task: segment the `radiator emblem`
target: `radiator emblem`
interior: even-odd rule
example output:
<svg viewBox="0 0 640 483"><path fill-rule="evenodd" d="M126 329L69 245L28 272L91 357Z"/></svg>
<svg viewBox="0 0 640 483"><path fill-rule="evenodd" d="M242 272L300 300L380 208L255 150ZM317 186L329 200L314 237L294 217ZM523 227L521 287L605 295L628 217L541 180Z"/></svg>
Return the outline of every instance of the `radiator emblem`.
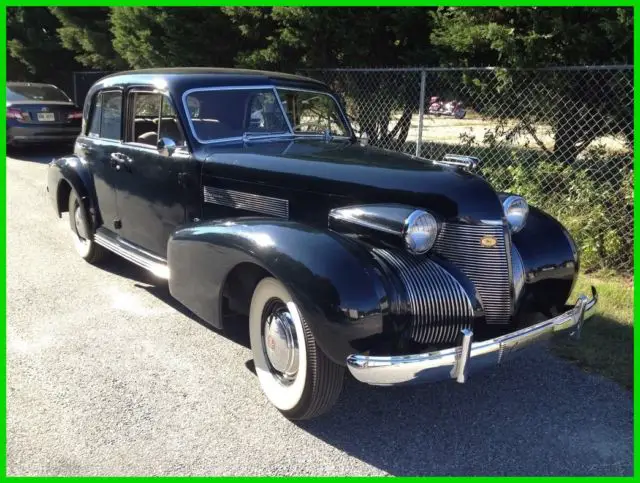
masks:
<svg viewBox="0 0 640 483"><path fill-rule="evenodd" d="M486 248L490 248L494 247L497 243L497 239L493 236L488 235L484 235L480 240L481 245Z"/></svg>

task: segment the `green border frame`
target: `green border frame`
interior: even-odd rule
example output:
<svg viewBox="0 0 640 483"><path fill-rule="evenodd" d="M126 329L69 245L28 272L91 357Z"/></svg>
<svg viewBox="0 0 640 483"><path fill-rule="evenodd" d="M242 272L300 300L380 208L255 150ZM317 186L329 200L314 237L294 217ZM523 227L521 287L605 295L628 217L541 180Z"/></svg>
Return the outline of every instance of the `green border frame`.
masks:
<svg viewBox="0 0 640 483"><path fill-rule="evenodd" d="M19 6L201 6L304 6L313 7L332 6L336 7L359 6L488 6L518 6L522 7L545 6L555 6L634 7L634 17L639 9L635 0L618 0L614 2L603 0L580 0L576 2L557 0L538 0L534 1L500 0L489 2L482 0L446 0L442 2L411 0L379 0L375 1L357 0L250 0L240 1L236 0L218 1L206 0L199 2L190 1L184 2L173 0L108 0L101 2L86 0L64 0L54 1L22 0L15 1L9 0L0 8L1 38L2 44L6 45L6 7ZM322 481L328 478L333 480L366 481L371 477L173 477L143 477L139 476L121 477L31 477L7 476L7 449L6 404L7 398L6 357L6 167L0 173L2 183L0 187L4 208L0 221L1 234L0 243L4 255L5 263L0 264L0 284L3 289L3 295L0 301L0 309L5 320L5 324L1 324L2 356L2 364L0 368L3 378L0 387L3 403L1 442L4 450L0 458L1 469L0 478L13 481L35 482L48 481L60 478L67 480L98 481L104 480L137 481L151 481L158 478L168 481L188 479L192 481L202 482L214 479L233 479L239 481L282 479L293 480ZM630 480L635 477L500 477L502 479L525 481L553 478L554 481L621 481ZM402 480L415 480L444 481L473 479L475 481L492 481L499 477L398 477ZM638 208L634 203L634 273L640 267L640 263L636 257L640 243L637 238L640 231L637 224ZM634 388L638 381L637 347L640 342L639 332L634 330ZM640 427L637 417L638 402L634 392L633 398L634 414L634 449ZM634 70L634 107L638 99L637 88L640 84L640 74ZM636 22L634 26L634 53L640 49L640 41L637 34L640 29ZM3 129L0 147L2 159L6 160L6 133ZM6 83L6 49L0 49L3 75ZM637 193L637 160L634 155L634 198ZM634 276L634 316L640 312L635 304L638 283ZM639 455L634 451L634 475L638 466ZM634 108L634 124L640 119L640 113ZM637 136L634 140L634 153L640 146L640 142ZM7 96L4 88L0 93L1 99ZM6 123L6 111L2 119ZM563 454L558 454L557 458L562 458ZM634 68L636 63L634 54Z"/></svg>

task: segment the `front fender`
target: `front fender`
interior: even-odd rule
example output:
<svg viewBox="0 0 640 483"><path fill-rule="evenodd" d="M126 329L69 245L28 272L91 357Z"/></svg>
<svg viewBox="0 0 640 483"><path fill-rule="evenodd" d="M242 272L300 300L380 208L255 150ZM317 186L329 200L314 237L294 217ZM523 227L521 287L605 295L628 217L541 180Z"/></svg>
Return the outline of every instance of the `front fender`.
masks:
<svg viewBox="0 0 640 483"><path fill-rule="evenodd" d="M338 234L287 220L276 220L272 218L243 218L239 219L203 222L178 229L171 237L168 244L168 263L170 271L169 289L173 296L196 314L216 327L222 327L221 310L222 292L227 275L239 264L247 262L260 266L284 284L302 310L321 349L335 362L344 365L346 357L352 352L357 341L382 333L387 296L387 290L382 275L365 246Z"/></svg>
<svg viewBox="0 0 640 483"><path fill-rule="evenodd" d="M96 197L93 179L87 164L81 158L76 155L69 155L52 160L49 165L47 180L47 189L50 200L53 205L57 215L61 217L62 212L66 211L67 207L64 203L65 195L65 183L69 185L77 194L80 200L83 202L85 211L88 214L94 229L99 223L99 211L97 208ZM68 199L68 193L66 193L66 199Z"/></svg>
<svg viewBox="0 0 640 483"><path fill-rule="evenodd" d="M565 228L553 217L537 208L530 206L530 210L525 227L519 232L512 236L513 242L521 257L524 265L525 279L524 295L528 300L527 309L546 312L552 307L561 307L566 303L576 281L579 269L579 259L575 243Z"/></svg>

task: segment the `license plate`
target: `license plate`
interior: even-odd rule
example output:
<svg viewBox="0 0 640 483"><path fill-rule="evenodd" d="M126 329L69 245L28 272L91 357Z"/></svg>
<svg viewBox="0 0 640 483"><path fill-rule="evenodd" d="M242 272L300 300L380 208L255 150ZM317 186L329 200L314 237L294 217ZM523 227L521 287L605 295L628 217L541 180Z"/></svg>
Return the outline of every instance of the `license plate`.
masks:
<svg viewBox="0 0 640 483"><path fill-rule="evenodd" d="M55 117L54 113L38 113L37 116L38 120L41 121L55 121Z"/></svg>

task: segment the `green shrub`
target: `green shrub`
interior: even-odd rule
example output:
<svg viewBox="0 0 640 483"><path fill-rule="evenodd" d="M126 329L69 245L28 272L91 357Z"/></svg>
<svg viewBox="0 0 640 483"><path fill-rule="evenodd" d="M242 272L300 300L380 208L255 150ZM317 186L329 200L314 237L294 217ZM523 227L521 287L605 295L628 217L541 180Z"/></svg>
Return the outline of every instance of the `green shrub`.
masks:
<svg viewBox="0 0 640 483"><path fill-rule="evenodd" d="M552 159L551 155L540 150L524 147L515 147L498 143L488 146L479 143L471 136L457 145L434 143L425 143L421 149L421 156L428 159L441 159L448 153L476 156L481 160L479 174L489 181L496 190L520 194L532 205L545 211L560 221L573 236L580 250L582 269L588 271L599 269L611 269L631 273L633 269L633 155L628 152L612 152L601 146L590 147L575 163L568 164ZM407 143L404 150L409 153L415 153L415 144Z"/></svg>
<svg viewBox="0 0 640 483"><path fill-rule="evenodd" d="M525 163L516 155L506 162L489 164L482 169L482 175L498 189L522 195L532 205L544 210L562 222L575 239L580 249L582 268L586 270L609 268L632 270L633 212L633 181L631 168L624 161L595 147L579 161L570 165L540 158L534 162L529 158Z"/></svg>

